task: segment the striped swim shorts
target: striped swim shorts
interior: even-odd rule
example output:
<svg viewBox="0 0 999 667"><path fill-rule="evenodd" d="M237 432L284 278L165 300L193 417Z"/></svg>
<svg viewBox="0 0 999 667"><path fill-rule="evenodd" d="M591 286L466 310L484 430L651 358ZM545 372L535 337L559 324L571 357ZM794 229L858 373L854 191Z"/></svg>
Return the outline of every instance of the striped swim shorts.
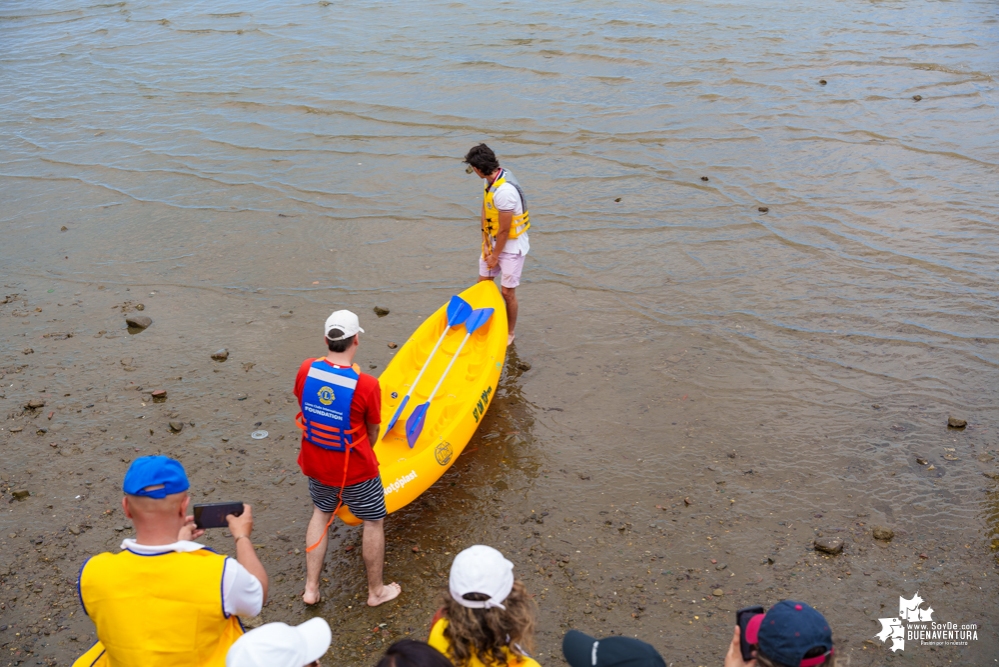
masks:
<svg viewBox="0 0 999 667"><path fill-rule="evenodd" d="M383 485L379 475L367 481L344 487L343 492L343 502L358 520L376 521L384 518L387 514ZM314 505L323 512L333 512L336 508L338 503L339 487L327 486L309 477L309 492Z"/></svg>

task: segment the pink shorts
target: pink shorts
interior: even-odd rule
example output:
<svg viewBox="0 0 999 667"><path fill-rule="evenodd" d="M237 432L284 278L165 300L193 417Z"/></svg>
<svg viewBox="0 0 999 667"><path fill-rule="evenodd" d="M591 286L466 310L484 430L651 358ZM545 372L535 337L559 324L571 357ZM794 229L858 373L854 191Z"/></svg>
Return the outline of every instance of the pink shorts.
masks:
<svg viewBox="0 0 999 667"><path fill-rule="evenodd" d="M490 270L481 255L479 258L479 276L493 278L502 274L501 285L507 288L516 288L519 284L526 256L519 253L513 253L501 252L499 255L499 261L498 266Z"/></svg>

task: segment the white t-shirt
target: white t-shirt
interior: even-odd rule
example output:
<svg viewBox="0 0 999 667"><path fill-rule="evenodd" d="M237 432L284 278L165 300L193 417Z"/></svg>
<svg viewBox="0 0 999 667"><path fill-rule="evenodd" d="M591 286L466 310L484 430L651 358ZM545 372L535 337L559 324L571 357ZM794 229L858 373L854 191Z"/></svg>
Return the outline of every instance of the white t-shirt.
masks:
<svg viewBox="0 0 999 667"><path fill-rule="evenodd" d="M250 617L258 615L261 611L263 603L263 589L259 580L234 559L227 557L224 563L222 585L223 609L226 614ZM154 546L138 544L134 539L125 539L121 545L121 549L145 556L160 554L171 551L178 552L190 552L205 548L202 544L191 541L179 541L171 544Z"/></svg>
<svg viewBox="0 0 999 667"><path fill-rule="evenodd" d="M493 196L494 206L500 211L512 211L515 216L524 213L523 204L519 192L515 186L508 182L501 185L495 192ZM515 239L509 237L502 251L508 253L527 255L530 247L527 231Z"/></svg>

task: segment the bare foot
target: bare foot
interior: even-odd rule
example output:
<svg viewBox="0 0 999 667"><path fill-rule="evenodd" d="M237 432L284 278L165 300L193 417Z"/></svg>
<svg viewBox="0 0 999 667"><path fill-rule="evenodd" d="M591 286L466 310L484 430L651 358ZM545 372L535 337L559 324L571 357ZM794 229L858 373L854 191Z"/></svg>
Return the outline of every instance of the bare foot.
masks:
<svg viewBox="0 0 999 667"><path fill-rule="evenodd" d="M321 597L318 585L317 584L314 588L307 585L302 597L304 603L311 606L318 603L321 599Z"/></svg>
<svg viewBox="0 0 999 667"><path fill-rule="evenodd" d="M401 594L401 586L394 582L383 586L377 595L370 591L367 603L370 606L377 606L394 599Z"/></svg>
<svg viewBox="0 0 999 667"><path fill-rule="evenodd" d="M508 338L508 346L512 344L514 342L515 338L515 334L513 333L509 333Z"/></svg>

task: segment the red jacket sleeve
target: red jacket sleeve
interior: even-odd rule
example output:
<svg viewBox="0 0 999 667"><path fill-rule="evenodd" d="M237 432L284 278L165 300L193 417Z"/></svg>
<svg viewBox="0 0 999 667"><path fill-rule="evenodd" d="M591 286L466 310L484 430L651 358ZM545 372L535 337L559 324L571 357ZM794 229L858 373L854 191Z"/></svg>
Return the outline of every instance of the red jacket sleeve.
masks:
<svg viewBox="0 0 999 667"><path fill-rule="evenodd" d="M368 390L366 403L365 420L367 424L381 424L381 398L380 385L377 379L372 376L368 376L371 380L370 386Z"/></svg>
<svg viewBox="0 0 999 667"><path fill-rule="evenodd" d="M298 400L299 404L301 404L301 399L305 381L307 377L309 369L314 360L315 359L308 359L301 364L297 374L294 386L294 394Z"/></svg>

